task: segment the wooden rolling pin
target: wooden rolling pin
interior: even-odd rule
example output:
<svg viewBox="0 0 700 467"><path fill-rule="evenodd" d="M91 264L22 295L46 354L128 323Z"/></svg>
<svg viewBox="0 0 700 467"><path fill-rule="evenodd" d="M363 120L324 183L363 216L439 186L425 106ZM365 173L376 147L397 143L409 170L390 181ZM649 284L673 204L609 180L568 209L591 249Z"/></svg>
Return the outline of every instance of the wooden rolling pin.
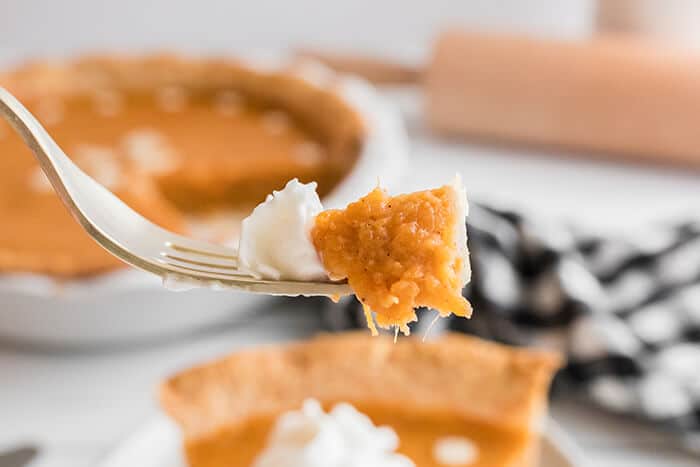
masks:
<svg viewBox="0 0 700 467"><path fill-rule="evenodd" d="M330 65L345 71L358 72L375 81L420 82L424 88L426 118L432 129L441 134L569 148L598 157L616 155L630 160L700 168L700 54L634 38L604 37L581 41L561 41L476 33L453 30L443 33L436 42L430 62L423 70L366 58L312 54Z"/></svg>

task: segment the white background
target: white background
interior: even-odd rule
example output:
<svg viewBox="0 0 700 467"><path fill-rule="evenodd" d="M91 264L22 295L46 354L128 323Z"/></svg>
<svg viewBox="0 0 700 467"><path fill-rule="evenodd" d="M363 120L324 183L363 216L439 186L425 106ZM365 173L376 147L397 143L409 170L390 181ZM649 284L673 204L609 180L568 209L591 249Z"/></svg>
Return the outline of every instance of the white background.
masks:
<svg viewBox="0 0 700 467"><path fill-rule="evenodd" d="M248 50L252 48L275 48L304 45L324 45L384 52L425 51L439 27L450 24L467 24L504 30L519 30L558 36L577 36L588 30L591 0L529 0L495 1L433 0L429 1L403 0L374 1L370 0L297 0L293 1L265 0L205 0L201 1L155 0L145 1L133 0L111 1L77 0L0 0L0 45L21 51L44 52L70 51L99 48L150 47L189 47L212 50Z"/></svg>
<svg viewBox="0 0 700 467"><path fill-rule="evenodd" d="M267 0L191 1L0 0L0 55L11 58L104 49L181 48L210 51L242 51L315 45L367 51L419 61L424 57L437 30L446 24L520 31L559 37L582 37L590 32L592 2L568 0L504 1L354 1L304 0L285 2ZM156 410L153 397L157 380L173 370L254 342L306 335L318 324L310 316L291 319L283 332L270 327L224 327L212 333L174 341L107 352L76 353L24 348L9 344L0 344L0 448L25 440L42 444L43 453L38 466L89 466L111 446ZM643 228L648 223L697 214L700 184L696 173L570 159L569 154L533 152L522 149L500 149L457 143L435 142L424 134L412 103L407 118L414 137L410 165L404 185L406 189L428 186L451 178L455 171L462 172L472 199L484 199L599 228ZM673 441L649 430L569 402L555 402L554 415L579 441L594 465L698 465L675 448Z"/></svg>

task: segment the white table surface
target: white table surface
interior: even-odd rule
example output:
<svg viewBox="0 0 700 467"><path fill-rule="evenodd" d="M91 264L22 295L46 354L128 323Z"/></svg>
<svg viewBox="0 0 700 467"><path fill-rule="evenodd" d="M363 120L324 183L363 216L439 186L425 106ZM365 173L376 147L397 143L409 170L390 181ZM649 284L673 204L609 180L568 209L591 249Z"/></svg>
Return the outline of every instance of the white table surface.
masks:
<svg viewBox="0 0 700 467"><path fill-rule="evenodd" d="M290 313L280 312L243 325L224 325L212 332L168 341L107 351L75 352L30 348L0 342L0 450L24 441L40 444L42 453L32 467L74 467L91 466L121 439L157 412L155 392L159 380L173 371L243 346L302 337L313 333L319 325L316 317L301 310ZM423 136L424 132L412 117L409 122L414 136L411 164L405 183L406 188L427 187L450 179L456 171L461 172L472 198L519 206L555 219L564 218L606 229L636 227L645 223L693 213L700 198L700 182L694 174L554 158L543 154L527 154L521 150L488 148L458 143L438 144ZM638 466L698 466L700 461L676 449L673 441L649 429L570 401L555 401L552 409L553 417L573 436L595 466L631 465Z"/></svg>

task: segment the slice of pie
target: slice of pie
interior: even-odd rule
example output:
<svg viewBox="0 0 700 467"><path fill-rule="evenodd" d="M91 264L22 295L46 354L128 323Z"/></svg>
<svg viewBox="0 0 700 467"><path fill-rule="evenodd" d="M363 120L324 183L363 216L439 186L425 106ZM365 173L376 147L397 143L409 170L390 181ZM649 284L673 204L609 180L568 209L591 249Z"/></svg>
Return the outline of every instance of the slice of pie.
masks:
<svg viewBox="0 0 700 467"><path fill-rule="evenodd" d="M81 58L70 62L41 62L0 73L0 85L10 90L32 111L69 156L88 173L150 219L170 229L188 231L191 217L201 217L220 210L245 212L291 177L318 182L320 194L327 194L350 169L357 159L365 132L358 114L329 86L317 86L297 73L293 66L262 71L228 59L192 59L167 56ZM59 201L27 148L5 122L0 119L0 216L4 223L0 233L0 273L13 272L43 273L65 277L88 276L124 266L89 239Z"/></svg>
<svg viewBox="0 0 700 467"><path fill-rule="evenodd" d="M386 336L373 338L361 332L318 337L305 342L246 351L183 372L164 382L161 392L162 406L182 428L186 458L190 467L209 467L250 466L265 448L271 428L281 414L300 408L306 399L315 398L327 410L339 403L348 403L369 416L375 424L392 427L399 439L398 450L420 467L438 467L468 446L470 467L525 467L537 465L539 438L545 413L549 381L561 360L551 353L509 347L461 335L445 335L435 341L424 343L414 338L401 339L395 344Z"/></svg>

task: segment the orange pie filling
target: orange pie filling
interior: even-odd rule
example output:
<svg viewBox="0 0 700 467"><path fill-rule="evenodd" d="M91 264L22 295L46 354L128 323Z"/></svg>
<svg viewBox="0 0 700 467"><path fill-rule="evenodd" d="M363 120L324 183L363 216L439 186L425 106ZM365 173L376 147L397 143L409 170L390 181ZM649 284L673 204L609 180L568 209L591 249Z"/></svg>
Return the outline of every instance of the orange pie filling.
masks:
<svg viewBox="0 0 700 467"><path fill-rule="evenodd" d="M443 467L452 465L468 467L521 467L537 465L533 462L537 455L539 438L528 431L511 430L493 423L463 417L447 412L443 413L388 405L364 404L360 402L351 404L363 414L367 414L375 425L389 427L398 435L399 443L397 453L405 455L415 467ZM281 414L254 417L239 425L225 428L208 437L188 442L187 451L190 467L256 467L261 454L269 443L270 435ZM325 404L329 409L334 404Z"/></svg>
<svg viewBox="0 0 700 467"><path fill-rule="evenodd" d="M376 313L376 323L383 328L395 326L405 334L409 333L408 323L416 320L415 307L429 307L438 310L441 317L451 314L464 317L471 316L471 306L461 293L470 273L466 245L466 197L458 179L454 184L435 189L390 197L384 190L378 188L345 209L324 211L317 216L311 234L313 243L330 277L335 280L346 279L365 309L369 328L376 334L370 310Z"/></svg>

